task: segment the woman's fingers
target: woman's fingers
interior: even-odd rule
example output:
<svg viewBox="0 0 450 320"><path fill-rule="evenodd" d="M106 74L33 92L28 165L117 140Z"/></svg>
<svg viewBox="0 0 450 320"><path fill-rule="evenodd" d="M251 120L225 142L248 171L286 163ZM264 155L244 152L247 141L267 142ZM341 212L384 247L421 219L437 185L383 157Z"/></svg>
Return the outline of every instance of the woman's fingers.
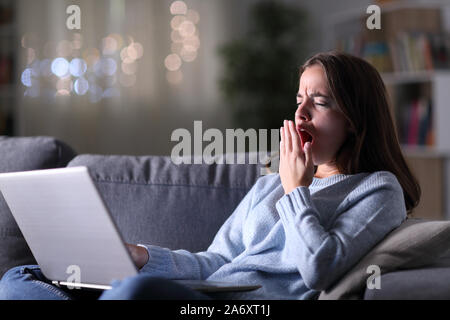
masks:
<svg viewBox="0 0 450 320"><path fill-rule="evenodd" d="M281 141L280 139L280 153L294 152L296 155L303 154L302 149L300 146L301 144L300 136L299 135L295 128L294 122L292 121L284 120L283 124L285 125L280 128Z"/></svg>
<svg viewBox="0 0 450 320"><path fill-rule="evenodd" d="M292 152L292 139L289 127L289 123L286 119L285 121L284 119L285 142L284 140L285 147L285 151L288 152Z"/></svg>
<svg viewBox="0 0 450 320"><path fill-rule="evenodd" d="M289 129L291 137L292 145L292 151L296 154L300 154L301 148L299 147L301 143L299 138L298 133L295 128L294 123L293 121L289 121Z"/></svg>

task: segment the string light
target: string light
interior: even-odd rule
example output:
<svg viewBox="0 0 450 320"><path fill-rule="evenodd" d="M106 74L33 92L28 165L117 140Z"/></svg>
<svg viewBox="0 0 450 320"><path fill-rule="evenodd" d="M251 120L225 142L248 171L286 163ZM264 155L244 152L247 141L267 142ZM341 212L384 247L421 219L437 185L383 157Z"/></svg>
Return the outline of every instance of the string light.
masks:
<svg viewBox="0 0 450 320"><path fill-rule="evenodd" d="M102 38L99 48L83 48L84 43L83 36L79 33L74 33L70 40L52 41L47 42L39 49L39 41L34 33L25 33L21 39L21 44L26 53L25 60L27 65L21 75L21 82L26 88L24 95L33 98L40 96L41 88L40 80L42 80L44 92L53 92L53 97L69 97L74 93L79 96L87 96L93 104L104 98L114 98L120 96L120 90L114 87L117 82L119 86L130 88L136 84L139 60L144 56L144 46L129 35L123 36L114 32ZM42 60L39 60L38 51L42 54Z"/></svg>
<svg viewBox="0 0 450 320"><path fill-rule="evenodd" d="M167 70L166 74L166 78L169 83L175 85L182 83L183 75L181 69L183 62L193 62L197 57L200 46L200 40L198 34L198 29L197 25L200 20L200 16L198 12L192 9L189 9L184 1L177 0L172 3L169 8L170 12L173 16L170 21L171 33L170 37L172 42L171 46L171 53L167 55L164 61L164 64Z"/></svg>

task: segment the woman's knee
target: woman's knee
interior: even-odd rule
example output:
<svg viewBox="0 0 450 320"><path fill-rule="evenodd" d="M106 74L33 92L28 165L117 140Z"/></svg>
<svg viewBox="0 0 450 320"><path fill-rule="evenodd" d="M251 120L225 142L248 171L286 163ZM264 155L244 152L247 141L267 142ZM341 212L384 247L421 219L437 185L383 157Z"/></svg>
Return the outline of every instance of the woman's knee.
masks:
<svg viewBox="0 0 450 320"><path fill-rule="evenodd" d="M5 272L0 281L0 283L2 283L11 281L15 281L25 278L23 277L28 277L29 273L30 275L29 270L39 270L39 266L35 265L25 265L21 266L17 266L13 267Z"/></svg>
<svg viewBox="0 0 450 320"><path fill-rule="evenodd" d="M17 266L12 268L5 272L0 281L0 300L4 300L13 298L11 295L17 290L14 290L20 283L31 278L31 274L27 271L30 270L39 269L39 266L33 265L26 265L24 266Z"/></svg>
<svg viewBox="0 0 450 320"><path fill-rule="evenodd" d="M12 268L5 273L0 281L0 300L45 300L49 299L54 300L65 300L70 299L70 296L58 288L55 287L50 284L41 271L39 266L35 265L26 265Z"/></svg>

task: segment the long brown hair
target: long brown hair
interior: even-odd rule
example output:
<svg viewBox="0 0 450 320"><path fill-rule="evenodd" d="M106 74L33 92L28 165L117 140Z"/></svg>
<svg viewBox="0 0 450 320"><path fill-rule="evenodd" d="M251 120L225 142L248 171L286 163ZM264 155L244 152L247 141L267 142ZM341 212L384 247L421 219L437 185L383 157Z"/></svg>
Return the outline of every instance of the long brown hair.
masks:
<svg viewBox="0 0 450 320"><path fill-rule="evenodd" d="M331 92L339 109L347 119L350 127L350 133L346 141L338 151L336 157L336 166L342 174L354 174L362 172L389 171L395 175L403 190L406 209L409 214L420 203L421 189L419 183L410 170L402 154L395 126L385 85L378 71L371 65L363 59L341 52L332 51L317 54L308 59L300 69L300 76L307 67L314 65L321 65L325 72Z"/></svg>

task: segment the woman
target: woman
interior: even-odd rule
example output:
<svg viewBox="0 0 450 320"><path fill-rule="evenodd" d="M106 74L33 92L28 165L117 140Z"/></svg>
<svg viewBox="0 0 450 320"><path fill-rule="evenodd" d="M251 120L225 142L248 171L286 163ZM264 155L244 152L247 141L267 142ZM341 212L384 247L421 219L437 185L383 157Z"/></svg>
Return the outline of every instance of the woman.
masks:
<svg viewBox="0 0 450 320"><path fill-rule="evenodd" d="M207 251L196 253L179 250L175 251L151 245L140 246L128 245L133 257L141 272L138 276L116 283L113 289L102 293L101 299L172 298L211 298L162 279L201 279L231 281L236 283L263 285L259 290L230 294L213 298L254 299L314 299L321 291L330 287L392 230L400 225L420 200L420 187L410 171L402 155L390 111L385 87L377 71L364 60L342 53L331 52L314 55L302 67L294 121L284 121L281 132L279 173L261 177L221 228ZM41 289L48 282L36 267L14 267L0 281L0 298L47 298L74 297L61 289Z"/></svg>

